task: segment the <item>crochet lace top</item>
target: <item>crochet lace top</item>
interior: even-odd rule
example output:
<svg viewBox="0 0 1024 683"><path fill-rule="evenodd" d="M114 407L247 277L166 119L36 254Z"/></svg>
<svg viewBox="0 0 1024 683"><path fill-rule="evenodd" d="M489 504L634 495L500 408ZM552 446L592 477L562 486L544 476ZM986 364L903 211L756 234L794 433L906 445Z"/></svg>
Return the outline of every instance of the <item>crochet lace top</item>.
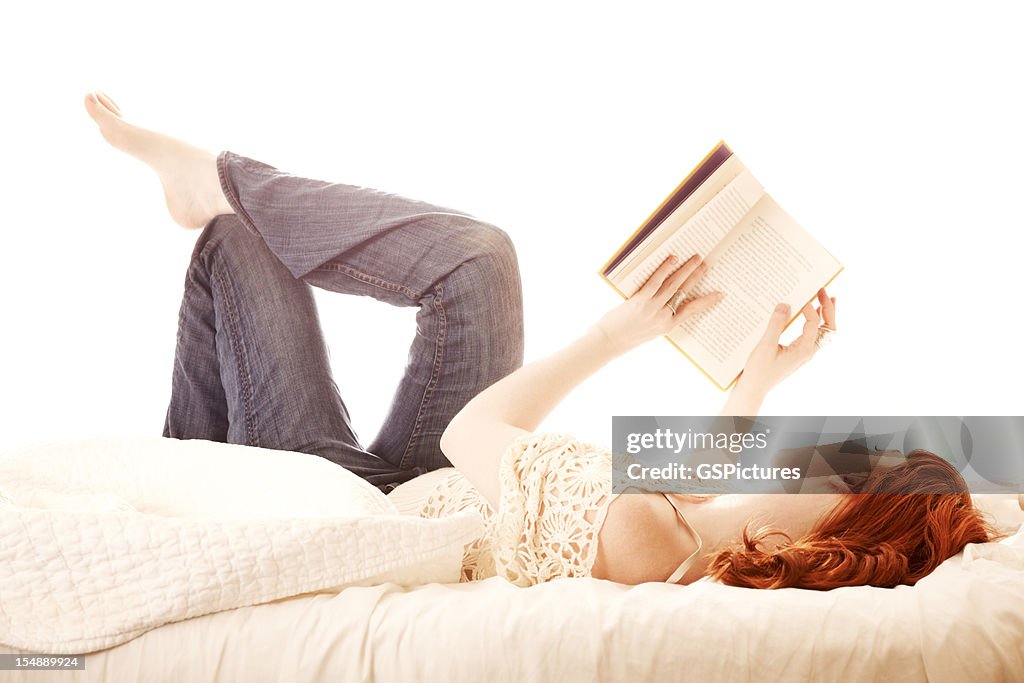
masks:
<svg viewBox="0 0 1024 683"><path fill-rule="evenodd" d="M528 586L561 577L589 577L596 558L598 535L614 495L611 491L612 454L609 450L582 443L570 435L558 433L537 433L522 436L511 442L504 453L499 466L500 504L498 513L457 469L447 468L431 472L399 486L389 496L401 512L426 517L438 517L469 509L478 511L486 522L482 537L465 547L462 581L472 581L498 575L519 586ZM682 521L698 541L698 547L670 577L669 582L677 582L700 553L700 538L679 513Z"/></svg>

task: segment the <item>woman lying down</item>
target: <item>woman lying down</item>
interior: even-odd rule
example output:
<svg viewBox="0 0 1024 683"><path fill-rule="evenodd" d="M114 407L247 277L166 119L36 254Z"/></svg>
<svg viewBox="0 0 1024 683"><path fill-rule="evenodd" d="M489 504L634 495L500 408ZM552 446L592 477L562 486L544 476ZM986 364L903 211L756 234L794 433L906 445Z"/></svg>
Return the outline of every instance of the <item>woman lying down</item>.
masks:
<svg viewBox="0 0 1024 683"><path fill-rule="evenodd" d="M533 431L565 395L614 357L665 333L689 315L684 307L675 315L664 305L680 286L685 291L701 273L695 258L676 270L670 260L654 273L643 288L558 353L525 366L478 394L451 422L440 444L458 471L412 498L428 497L420 514L438 514L473 506L488 518L488 534L469 551L463 568L469 579L499 574L522 586L565 576L592 576L629 584L658 581L688 584L707 575L729 585L757 588L793 587L824 590L842 586L914 584L969 543L987 543L995 534L973 505L965 483L951 464L931 452L916 450L894 465L877 467L847 493L686 495L668 493L612 494L612 452L581 442L568 435ZM820 290L820 308L804 307L804 332L788 346L778 344L790 312L780 305L726 402L722 415L756 416L766 392L816 354L819 323L835 330L835 301ZM416 480L398 488L397 494L418 484Z"/></svg>
<svg viewBox="0 0 1024 683"><path fill-rule="evenodd" d="M842 586L913 584L970 543L985 543L992 535L955 469L936 454L915 450L893 467L877 468L851 492L791 495L614 494L611 451L559 433L537 433L540 423L572 390L606 364L718 303L719 292L693 298L673 309L672 296L690 291L707 269L698 254L683 263L668 258L634 296L614 308L561 351L523 367L521 282L515 251L505 232L462 212L363 187L302 178L231 152L213 154L127 122L109 97L90 93L85 105L107 142L151 166L161 179L171 217L186 228L202 228L187 272L164 437L221 441L317 454L351 470L420 515L444 515L468 508L481 511L488 523L485 536L467 549L463 570L467 580L499 575L521 586L563 577L594 577L629 584L653 581L687 584L706 576L737 587L829 589ZM415 336L401 382L379 436L365 448L357 438L331 372L310 286L418 308ZM821 337L836 330L836 300L820 290L816 306L805 305L802 335L786 347L778 343L791 312L780 304L724 404L722 415L756 416L767 392L816 355ZM370 333L353 320L353 335Z"/></svg>

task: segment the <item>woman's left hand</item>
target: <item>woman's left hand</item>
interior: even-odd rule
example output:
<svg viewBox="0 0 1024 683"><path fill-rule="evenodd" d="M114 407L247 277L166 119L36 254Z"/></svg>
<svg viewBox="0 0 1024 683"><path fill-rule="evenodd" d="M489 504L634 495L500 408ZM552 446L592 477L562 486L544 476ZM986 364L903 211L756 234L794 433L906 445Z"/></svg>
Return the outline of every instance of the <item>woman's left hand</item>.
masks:
<svg viewBox="0 0 1024 683"><path fill-rule="evenodd" d="M677 292L690 290L708 269L700 256L696 254L680 266L676 257L670 256L656 269L641 288L631 297L605 314L594 326L607 338L617 352L624 352L657 337L664 336L683 321L708 309L720 300L725 294L716 291L683 303L673 310L669 302Z"/></svg>
<svg viewBox="0 0 1024 683"><path fill-rule="evenodd" d="M790 319L790 307L780 303L773 313L762 338L752 351L737 383L737 387L743 386L760 394L766 393L813 357L819 349L818 341L821 327L836 331L836 309L835 300L822 288L816 294L820 305L816 309L810 301L801 309L805 320L801 335L788 345L780 345L780 337Z"/></svg>

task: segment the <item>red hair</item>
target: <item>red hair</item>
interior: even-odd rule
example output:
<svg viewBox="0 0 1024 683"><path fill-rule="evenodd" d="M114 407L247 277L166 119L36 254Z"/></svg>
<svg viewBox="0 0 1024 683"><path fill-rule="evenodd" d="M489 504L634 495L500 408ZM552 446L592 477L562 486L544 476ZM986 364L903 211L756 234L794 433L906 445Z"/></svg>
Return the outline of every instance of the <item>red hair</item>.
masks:
<svg viewBox="0 0 1024 683"><path fill-rule="evenodd" d="M742 545L717 551L709 562L708 575L728 585L767 589L791 587L821 590L860 585L891 587L901 584L913 585L969 543L985 543L996 535L975 507L963 479L950 463L929 451L913 450L901 464L888 468L876 468L864 481L819 520L806 536L795 541L782 531L764 527L752 532L749 524L743 530ZM785 540L773 549L762 549L760 544L773 535Z"/></svg>

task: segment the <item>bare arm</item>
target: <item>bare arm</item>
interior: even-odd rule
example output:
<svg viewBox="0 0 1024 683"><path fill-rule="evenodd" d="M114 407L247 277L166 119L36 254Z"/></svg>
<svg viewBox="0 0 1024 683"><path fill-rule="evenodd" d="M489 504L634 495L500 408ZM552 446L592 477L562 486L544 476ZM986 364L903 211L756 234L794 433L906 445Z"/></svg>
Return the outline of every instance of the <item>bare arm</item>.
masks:
<svg viewBox="0 0 1024 683"><path fill-rule="evenodd" d="M608 313L580 337L558 352L523 367L489 387L468 403L453 419L441 438L441 448L449 459L494 506L498 507L499 489L498 469L501 456L510 442L520 436L533 432L558 404L577 386L614 358L651 339L664 335L687 318L708 308L721 298L717 292L693 300L673 312L666 304L677 291L691 288L706 270L697 255L681 266L671 256L658 268L638 292Z"/></svg>
<svg viewBox="0 0 1024 683"><path fill-rule="evenodd" d="M446 456L494 506L498 508L500 486L498 472L501 457L510 442L533 431L570 392L614 358L652 339L666 334L686 319L709 308L722 298L722 293L715 292L690 301L673 312L666 304L677 291L691 289L707 268L696 255L680 266L673 256L665 260L637 293L610 311L580 337L556 353L526 365L486 389L473 399L453 418L441 438L441 448ZM803 335L786 348L777 343L788 316L777 312L770 322L764 338L752 354L743 374L730 394L721 414L755 416L767 391L811 357L814 351L813 338L819 316L809 304L804 310L807 319ZM826 321L835 315L830 301Z"/></svg>

